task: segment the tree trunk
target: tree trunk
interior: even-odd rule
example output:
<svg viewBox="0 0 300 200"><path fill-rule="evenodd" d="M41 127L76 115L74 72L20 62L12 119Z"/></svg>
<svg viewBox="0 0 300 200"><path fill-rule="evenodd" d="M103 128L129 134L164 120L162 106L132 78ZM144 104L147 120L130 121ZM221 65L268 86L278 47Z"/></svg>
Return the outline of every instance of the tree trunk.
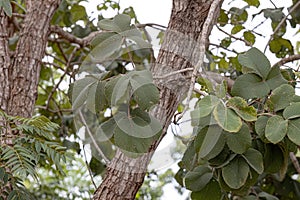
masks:
<svg viewBox="0 0 300 200"><path fill-rule="evenodd" d="M0 108L9 115L16 116L28 117L32 116L37 95L37 90L40 72L41 61L44 56L46 46L49 32L50 22L54 13L61 1L62 0L45 0L41 1L37 0L26 0L26 14L19 33L19 37L16 49L13 53L9 51L8 43L9 35L8 31L11 26L9 22L8 18L2 10L0 10L0 81ZM0 142L11 143L12 133L7 132Z"/></svg>
<svg viewBox="0 0 300 200"><path fill-rule="evenodd" d="M163 123L163 136L151 146L148 153L141 157L134 159L128 157L121 152L119 150L109 165L108 165L106 174L103 181L94 194L94 200L128 200L135 199L135 196L142 184L151 158L158 145L165 134L167 129L171 122L172 118L176 111L178 105L186 94L189 86L191 73L185 72L161 79L155 79L155 83L158 87L160 91L160 100L159 105L155 107L152 113L159 121ZM211 5L211 1L195 0L173 0L173 6L170 20L164 40L154 67L151 70L155 78L178 70L193 67L198 61L199 45L197 42L201 34L201 31Z"/></svg>
<svg viewBox="0 0 300 200"><path fill-rule="evenodd" d="M9 30L14 27L12 22L0 7L0 109L10 115L15 116L29 117L32 116L37 95L37 90L40 72L41 61L44 56L48 36L49 32L50 22L54 13L61 1L62 0L26 0L26 14L19 33L19 37L16 50L12 52L9 49L9 45L8 41L11 36ZM0 132L0 145L4 144L11 145L14 137L17 137L17 134L3 128ZM4 186L0 186L0 194L3 194L3 191L9 191L12 189L9 183ZM0 118L0 127L4 125L2 120ZM5 199L7 197L3 196L1 197Z"/></svg>

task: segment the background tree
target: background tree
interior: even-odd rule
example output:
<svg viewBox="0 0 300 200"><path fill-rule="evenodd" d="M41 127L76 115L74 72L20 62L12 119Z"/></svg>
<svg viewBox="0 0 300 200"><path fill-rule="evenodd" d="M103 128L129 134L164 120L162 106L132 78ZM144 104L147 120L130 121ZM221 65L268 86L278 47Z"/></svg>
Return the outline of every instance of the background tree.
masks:
<svg viewBox="0 0 300 200"><path fill-rule="evenodd" d="M259 0L245 1L245 8L232 7L228 10L220 9L222 1L184 1L174 0L170 22L164 34L160 51L156 59L149 44L151 40L145 28L154 24L139 24L132 7L121 10L119 3L107 0L98 5L99 12L112 7L118 14L112 19L105 19L99 14L97 27L88 16L80 1L61 1L57 0L37 1L1 1L0 69L1 143L0 172L1 198L33 198L21 182L29 175L29 179L37 177L36 166L55 172L71 174L59 165L65 158L65 148L80 152L76 130L85 127L83 145L91 144L92 158L89 164L91 175L103 174L103 180L95 192L94 199L134 199L144 180L150 160L172 121L177 125L188 107L181 104L185 98L187 106L192 97L198 99L195 109L191 113L191 119L194 130L192 136L183 140L189 145L179 165L180 169L175 177L180 184L192 191L191 197L195 199L242 198L251 199L264 198L297 199L299 183L294 175L299 173L298 161L295 156L299 142L299 98L295 93L298 72L296 68L281 66L287 63L299 59L299 50L285 36L287 28L299 28L299 1L294 1L287 14L277 7L260 10L252 18L261 15L270 19L273 32L267 46L275 56L282 59L272 67L269 61L262 52L255 48L240 52L231 47L235 41L242 42L250 48L261 34L256 32L257 27L248 30L246 22L251 19L248 13L249 8L259 7ZM208 36L217 19L217 28L227 36L218 44L209 44ZM231 34L222 29L225 25L232 27ZM36 194L36 198L52 198L44 194ZM71 83L68 94L65 88L66 83ZM205 53L210 63L203 63ZM32 192L36 186L26 185ZM61 198L76 198L71 195ZM202 87L194 89L195 84Z"/></svg>

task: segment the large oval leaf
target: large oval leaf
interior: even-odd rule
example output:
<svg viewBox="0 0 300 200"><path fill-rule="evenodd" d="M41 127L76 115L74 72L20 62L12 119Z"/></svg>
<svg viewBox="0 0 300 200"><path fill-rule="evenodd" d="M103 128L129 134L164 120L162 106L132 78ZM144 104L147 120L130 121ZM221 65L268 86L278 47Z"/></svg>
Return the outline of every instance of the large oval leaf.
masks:
<svg viewBox="0 0 300 200"><path fill-rule="evenodd" d="M289 120L288 125L287 135L290 140L299 146L300 144L300 118L292 120Z"/></svg>
<svg viewBox="0 0 300 200"><path fill-rule="evenodd" d="M189 171L186 175L184 179L184 184L186 188L192 191L196 191L195 192L202 190L208 183L211 179L213 175L211 169L207 167L203 166L198 166L200 167L196 167L193 171Z"/></svg>
<svg viewBox="0 0 300 200"><path fill-rule="evenodd" d="M241 154L245 152L251 145L252 140L251 139L251 135L248 127L244 122L240 130L236 133L226 133L226 142L228 146L234 153Z"/></svg>
<svg viewBox="0 0 300 200"><path fill-rule="evenodd" d="M297 103L293 103L289 106L284 109L283 113L283 117L286 119L292 119L300 117L300 102L295 102Z"/></svg>
<svg viewBox="0 0 300 200"><path fill-rule="evenodd" d="M192 192L191 195L191 199L194 200L216 200L221 199L222 195L222 192L218 182L214 179L212 179L201 191L197 192Z"/></svg>
<svg viewBox="0 0 300 200"><path fill-rule="evenodd" d="M270 101L272 104L274 108L275 113L276 112L285 108L290 105L290 103L292 100L295 93L295 92L294 88L290 85L286 84L284 84L274 90L271 95L270 97Z"/></svg>
<svg viewBox="0 0 300 200"><path fill-rule="evenodd" d="M194 119L198 119L206 116L210 114L218 103L220 102L219 98L215 97L217 96L210 95L208 96L206 96L202 99L201 99L197 105L196 109L191 112L191 117Z"/></svg>
<svg viewBox="0 0 300 200"><path fill-rule="evenodd" d="M216 125L214 125L206 127L199 132L197 138L200 138L195 140L195 149L200 149L199 152L199 157L202 158L206 159L210 159L218 155L222 150L225 144L225 140L224 136L220 127Z"/></svg>
<svg viewBox="0 0 300 200"><path fill-rule="evenodd" d="M248 165L245 160L241 157L237 157L233 160L226 166L222 169L222 175L226 184L230 187L234 189L237 189L241 187L246 183L248 175L250 171L250 169Z"/></svg>
<svg viewBox="0 0 300 200"><path fill-rule="evenodd" d="M240 129L242 125L242 121L241 120L234 111L228 108L221 102L215 107L215 108L213 112L214 117L219 125L225 130L229 132L238 132Z"/></svg>
<svg viewBox="0 0 300 200"><path fill-rule="evenodd" d="M272 116L272 117L268 119L265 131L265 135L268 140L274 144L278 143L279 142L284 138L287 132L288 122L288 120L284 120L282 117L277 115L278 116Z"/></svg>
<svg viewBox="0 0 300 200"><path fill-rule="evenodd" d="M267 95L269 93L270 89L267 83L262 80L262 78L255 74L246 74L239 76L236 80L231 91L232 95L242 97L246 99L257 98L263 97Z"/></svg>
<svg viewBox="0 0 300 200"><path fill-rule="evenodd" d="M247 162L258 174L262 174L264 169L263 160L262 154L257 150L252 148L249 148L243 155L243 156Z"/></svg>
<svg viewBox="0 0 300 200"><path fill-rule="evenodd" d="M252 48L245 53L238 56L238 59L240 63L241 64L249 69L253 72L261 77L261 78L266 79L271 67L270 63L266 56L259 50L256 48Z"/></svg>

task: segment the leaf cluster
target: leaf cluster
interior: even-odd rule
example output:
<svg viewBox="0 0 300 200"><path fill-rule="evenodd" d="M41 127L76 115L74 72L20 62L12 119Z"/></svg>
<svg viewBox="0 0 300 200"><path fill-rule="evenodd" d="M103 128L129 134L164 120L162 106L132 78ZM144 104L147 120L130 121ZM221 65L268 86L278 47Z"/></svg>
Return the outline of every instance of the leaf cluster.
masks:
<svg viewBox="0 0 300 200"><path fill-rule="evenodd" d="M194 139L190 142L182 160L179 164L180 168L176 176L177 181L188 189L192 191L191 199L220 199L231 196L240 196L271 199L278 199L272 196L272 192L258 187L252 187L270 174L276 174L281 182L287 175L289 152L296 152L299 145L300 135L300 119L299 96L295 95L295 89L284 77L278 66L271 67L269 61L262 52L255 48L252 48L237 59L243 67L243 74L236 79L231 91L231 96L225 95L224 91L227 91L226 84L220 84L214 93L199 99L191 115Z"/></svg>

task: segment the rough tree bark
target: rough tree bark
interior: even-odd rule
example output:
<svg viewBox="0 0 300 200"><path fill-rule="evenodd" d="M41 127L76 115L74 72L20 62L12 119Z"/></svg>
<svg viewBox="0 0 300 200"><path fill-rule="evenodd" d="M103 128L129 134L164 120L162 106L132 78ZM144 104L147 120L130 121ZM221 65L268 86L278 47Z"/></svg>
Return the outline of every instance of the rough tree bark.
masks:
<svg viewBox="0 0 300 200"><path fill-rule="evenodd" d="M159 105L151 112L157 119L163 123L163 136L151 146L148 154L136 159L125 156L122 152L118 151L113 159L107 168L107 172L103 181L94 194L94 200L128 200L135 199L136 194L143 182L147 167L152 156L160 141L164 136L178 105L186 94L190 83L190 73L181 73L171 77L154 81L160 91L160 100ZM197 57L199 48L197 42L200 36L203 25L206 18L212 1L194 0L173 0L173 6L171 16L162 46L155 64L151 70L154 76L159 76L182 69L193 67L197 62Z"/></svg>
<svg viewBox="0 0 300 200"><path fill-rule="evenodd" d="M62 0L26 0L26 12L25 17L22 23L22 28L19 32L19 39L15 51L10 51L8 42L10 38L15 31L10 29L14 27L13 22L8 17L0 7L0 109L10 115L15 116L28 117L32 116L33 111L37 95L37 90L40 72L41 61L44 56L49 30L50 22L54 13L61 1ZM0 130L1 135L0 146L4 143L8 145L12 145L12 138L16 137L18 133L14 133L8 130ZM7 190L4 188L9 188L12 186L8 185L0 187L0 194L2 194L2 190ZM0 127L2 122L0 118Z"/></svg>

